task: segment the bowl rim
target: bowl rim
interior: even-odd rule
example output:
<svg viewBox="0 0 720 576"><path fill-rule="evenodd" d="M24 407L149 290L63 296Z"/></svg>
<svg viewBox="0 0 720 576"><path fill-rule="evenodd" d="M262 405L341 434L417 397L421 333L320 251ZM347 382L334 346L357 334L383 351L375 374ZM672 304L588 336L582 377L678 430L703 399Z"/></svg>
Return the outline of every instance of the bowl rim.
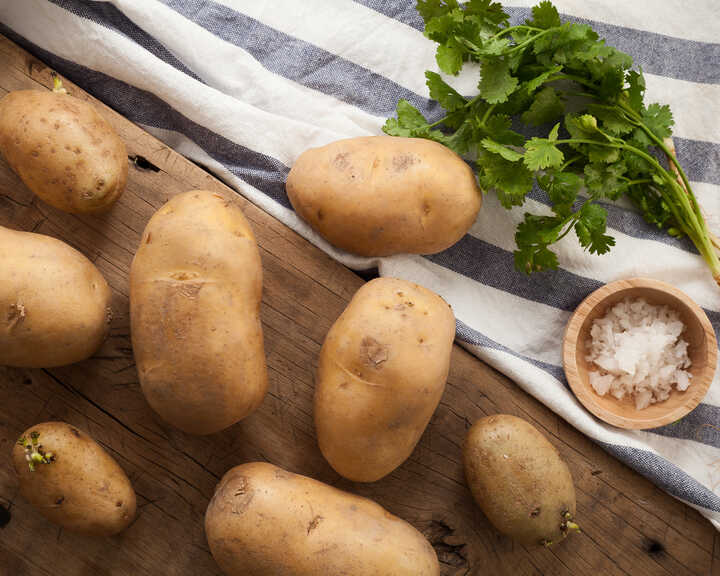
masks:
<svg viewBox="0 0 720 576"><path fill-rule="evenodd" d="M563 338L563 366L566 378L574 395L585 408L602 421L620 428L641 430L659 427L676 421L685 416L699 405L709 390L716 370L718 350L714 328L703 309L684 292L672 285L656 279L641 277L635 277L613 281L604 285L591 293L578 305L567 324ZM694 379L693 385L697 384L694 394L688 397L688 401L662 416L650 418L628 418L606 408L599 403L597 394L588 386L584 385L580 377L577 362L577 343L581 329L588 315L599 305L610 296L618 292L634 288L645 288L664 292L683 302L692 312L702 326L707 342L707 360L700 377Z"/></svg>

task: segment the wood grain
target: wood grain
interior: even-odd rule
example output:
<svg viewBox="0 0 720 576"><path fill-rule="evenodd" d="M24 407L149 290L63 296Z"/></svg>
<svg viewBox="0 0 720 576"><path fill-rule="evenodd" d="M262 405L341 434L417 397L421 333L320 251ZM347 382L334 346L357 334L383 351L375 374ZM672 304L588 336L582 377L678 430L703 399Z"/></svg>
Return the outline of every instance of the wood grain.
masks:
<svg viewBox="0 0 720 576"><path fill-rule="evenodd" d="M589 295L577 308L568 322L563 341L563 360L565 372L569 385L580 402L593 414L609 424L626 429L646 429L659 427L677 421L697 407L710 389L717 363L717 343L714 330L705 312L686 294L672 285L651 278L629 278L606 284ZM586 359L588 353L586 344L590 337L590 331L595 320L604 316L609 309L627 298L633 299L642 298L655 306L667 306L678 313L685 327L681 336L688 344L688 354L692 363L689 371L692 376L691 385L686 391L681 392L674 389L667 400L653 404L642 410L637 410L633 399L629 396L619 400L610 394L599 396L592 387L589 380L590 364Z"/></svg>
<svg viewBox="0 0 720 576"><path fill-rule="evenodd" d="M446 393L418 447L404 465L380 482L360 486L341 479L324 461L317 447L312 420L313 374L324 335L363 281L280 223L243 199L239 200L258 237L265 274L262 313L270 380L269 393L258 411L222 434L193 438L167 426L157 419L141 395L130 345L128 313L128 268L142 231L151 214L173 195L196 187L232 193L223 184L102 104L94 102L127 143L129 155L145 157L158 171L131 166L128 189L112 211L100 217L67 215L39 202L0 160L0 225L49 234L72 244L93 260L112 286L115 313L110 337L95 357L77 365L51 370L0 369L0 519L7 521L0 531L0 576L69 576L220 575L209 553L202 526L205 509L219 477L234 464L262 459L371 498L419 528L432 542L442 563L443 575L503 575L524 576L586 574L649 576L719 575L720 549L715 531L704 518L625 467L508 380L456 346ZM474 505L463 478L460 447L467 428L479 417L500 412L518 415L538 426L565 457L578 487L578 517L585 531L553 549L522 547L497 534ZM19 433L35 422L62 419L86 430L114 456L129 475L138 493L139 517L125 533L107 540L78 536L53 527L17 496L17 483L10 462L10 450ZM21 88L45 89L51 85L50 69L0 36L0 93ZM75 96L91 99L67 80L66 87Z"/></svg>

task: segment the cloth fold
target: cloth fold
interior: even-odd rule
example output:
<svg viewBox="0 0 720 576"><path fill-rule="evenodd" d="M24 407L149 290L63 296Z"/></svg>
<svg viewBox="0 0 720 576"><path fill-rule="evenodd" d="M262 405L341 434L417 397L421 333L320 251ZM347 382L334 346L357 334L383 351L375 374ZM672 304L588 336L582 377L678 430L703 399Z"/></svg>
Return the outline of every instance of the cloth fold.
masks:
<svg viewBox="0 0 720 576"><path fill-rule="evenodd" d="M577 402L563 377L560 342L571 311L595 288L622 277L645 276L669 282L688 293L707 313L717 333L720 328L720 293L692 245L651 227L626 205L609 205L609 228L618 243L608 255L594 256L582 251L575 238L567 237L557 245L562 269L526 277L513 269L514 229L526 211L548 213L547 199L536 188L523 206L507 212L490 192L475 224L459 243L438 255L364 259L330 247L293 213L283 186L290 166L303 150L341 138L377 134L399 99L406 98L432 120L443 114L425 87L424 70L437 70L433 43L422 36L422 22L411 0L116 0L27 0L0 3L0 32L175 149L213 171L236 190L348 266L359 269L377 266L380 274L413 280L441 294L456 311L458 343L509 377L609 452L674 496L696 508L720 528L720 374L701 405L679 422L650 431L623 431L599 422ZM646 100L670 104L676 118L675 141L678 155L715 230L720 222L720 5L715 0L668 1L555 0L563 18L589 23L611 44L630 54L646 73ZM446 79L462 94L476 93L479 69L468 64L459 77ZM515 24L529 17L530 1L512 0L506 8Z"/></svg>

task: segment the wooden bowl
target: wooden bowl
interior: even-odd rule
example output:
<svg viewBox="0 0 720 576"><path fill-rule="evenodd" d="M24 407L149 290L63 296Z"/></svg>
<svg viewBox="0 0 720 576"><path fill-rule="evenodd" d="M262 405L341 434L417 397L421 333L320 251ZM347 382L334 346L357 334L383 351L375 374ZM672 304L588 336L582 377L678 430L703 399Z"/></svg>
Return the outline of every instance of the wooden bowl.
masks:
<svg viewBox="0 0 720 576"><path fill-rule="evenodd" d="M662 426L678 420L694 409L701 401L710 387L716 367L717 353L717 344L714 330L704 311L684 293L671 285L653 279L641 278L631 278L610 283L592 293L578 306L567 325L563 346L563 359L565 374L572 390L578 399L589 411L602 420L615 426L628 429L647 429ZM642 410L636 410L632 396L619 400L610 394L599 396L589 383L586 343L594 320L605 315L606 311L614 305L627 297L634 298L642 297L652 305L667 305L678 312L685 327L682 336L688 343L688 353L692 363L689 371L692 375L690 387L683 393L674 389L667 400L653 404Z"/></svg>

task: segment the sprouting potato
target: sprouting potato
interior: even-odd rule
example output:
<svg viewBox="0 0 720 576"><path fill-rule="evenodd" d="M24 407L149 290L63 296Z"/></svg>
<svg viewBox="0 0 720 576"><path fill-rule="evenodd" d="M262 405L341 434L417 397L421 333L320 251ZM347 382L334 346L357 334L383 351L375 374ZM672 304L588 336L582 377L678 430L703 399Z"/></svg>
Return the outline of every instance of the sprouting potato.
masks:
<svg viewBox="0 0 720 576"><path fill-rule="evenodd" d="M18 477L21 496L50 521L68 530L99 536L116 534L126 529L136 516L136 495L125 472L111 456L87 434L72 425L62 422L45 422L31 427L23 433L13 450L12 459Z"/></svg>
<svg viewBox="0 0 720 576"><path fill-rule="evenodd" d="M34 368L47 368L75 363L90 357L103 343L108 333L111 317L111 290L99 270L82 254L64 242L46 235L8 229L0 226L0 365Z"/></svg>
<svg viewBox="0 0 720 576"><path fill-rule="evenodd" d="M515 416L499 414L478 420L468 432L463 451L465 472L473 497L493 525L501 532L526 545L552 545L564 539L569 531L578 529L574 521L576 510L575 488L568 468L553 445L531 424Z"/></svg>

